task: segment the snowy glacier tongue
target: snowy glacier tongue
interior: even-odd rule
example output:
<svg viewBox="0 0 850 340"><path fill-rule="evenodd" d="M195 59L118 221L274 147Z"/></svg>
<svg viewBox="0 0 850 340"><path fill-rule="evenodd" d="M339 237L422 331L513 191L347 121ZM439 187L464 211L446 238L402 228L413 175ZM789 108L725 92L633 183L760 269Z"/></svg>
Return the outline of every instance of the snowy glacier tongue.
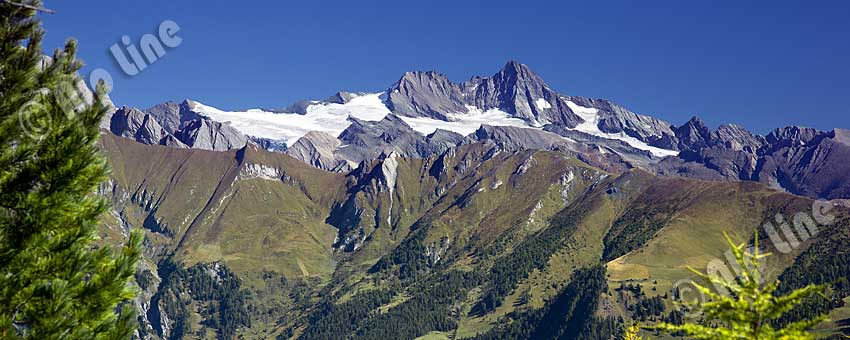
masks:
<svg viewBox="0 0 850 340"><path fill-rule="evenodd" d="M337 136L350 125L349 116L368 121L378 121L391 113L382 100L383 93L374 93L356 96L344 104L317 102L307 107L306 114L286 113L276 113L255 109L243 111L224 111L195 101L195 111L216 121L226 122L246 135L285 141L289 146L310 131L320 131ZM537 129L542 128L512 116L505 112L497 109L483 110L468 105L468 113L447 114L447 121L425 117L399 117L415 130L427 135L438 129L451 131L466 135L473 133L483 124L494 126L510 126ZM638 149L650 151L654 156L661 157L675 155L679 152L650 146L644 142L621 132L616 134L603 132L598 128L599 116L597 108L589 108L567 101L571 110L584 120L574 130L608 139L621 140ZM545 100L540 99L534 104L543 107L550 105Z"/></svg>
<svg viewBox="0 0 850 340"><path fill-rule="evenodd" d="M246 135L285 141L289 146L310 131L321 131L337 136L351 124L347 117L351 116L366 121L379 121L391 112L381 100L382 93L374 93L354 97L345 104L327 103L316 103L306 108L307 114L277 113L255 109L243 111L224 111L195 101L194 111L220 122L226 122ZM508 113L495 109L484 111L474 107L469 107L469 113L448 114L449 121L423 117L400 117L416 131L425 134L433 133L438 128L467 135L475 131L483 124L502 126L531 127L523 120L511 117Z"/></svg>
<svg viewBox="0 0 850 340"><path fill-rule="evenodd" d="M651 146L640 140L622 132L614 134L601 131L598 126L599 118L598 109L585 107L578 105L571 101L566 101L569 108L585 122L577 125L574 130L586 133L592 135L608 139L620 140L625 142L635 148L648 151L657 157L674 156L678 154L678 151L669 150Z"/></svg>
<svg viewBox="0 0 850 340"><path fill-rule="evenodd" d="M380 97L380 93L357 96L344 104L330 103L319 103L308 106L306 114L286 113L277 113L254 109L245 111L225 111L196 102L194 107L195 111L216 121L227 122L242 133L252 136L286 141L290 145L310 131L321 131L336 136L351 124L348 120L349 116L368 121L375 121L383 119L390 111L383 103Z"/></svg>
<svg viewBox="0 0 850 340"><path fill-rule="evenodd" d="M494 126L510 126L528 128L533 128L528 123L521 119L511 117L508 113L497 109L492 109L484 111L472 106L467 106L469 113L447 114L448 121L424 117L400 117L415 130L426 135L432 133L437 129L441 129L456 132L465 136L474 132L483 124Z"/></svg>

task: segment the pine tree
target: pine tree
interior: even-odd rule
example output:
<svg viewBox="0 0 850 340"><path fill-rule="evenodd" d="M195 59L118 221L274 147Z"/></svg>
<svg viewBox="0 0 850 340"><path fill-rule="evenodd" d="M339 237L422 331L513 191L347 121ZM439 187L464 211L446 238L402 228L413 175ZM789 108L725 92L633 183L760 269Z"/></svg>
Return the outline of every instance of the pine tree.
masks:
<svg viewBox="0 0 850 340"><path fill-rule="evenodd" d="M700 324L686 323L679 325L663 323L656 328L674 333L681 332L694 339L747 339L770 340L814 339L813 335L806 331L826 320L823 315L809 320L803 320L789 324L781 329L776 329L771 326L771 321L779 318L809 297L818 294L822 294L823 286L811 285L792 291L782 296L774 295L779 282L763 284L759 271L763 259L770 254L758 254L758 234L755 235L754 252L749 252L744 243L737 245L725 234L738 265L742 269L737 279L731 282L717 275L706 275L690 269L712 283L719 284L731 293L728 295L718 294L703 286L695 285L706 296L708 301L694 307L701 312L704 320L716 320L720 322L719 327L711 327Z"/></svg>
<svg viewBox="0 0 850 340"><path fill-rule="evenodd" d="M0 1L0 339L127 339L134 330L135 312L131 301L135 293L129 282L141 249L141 234L132 233L127 245L116 250L109 247L98 247L94 244L99 215L105 210L105 202L94 195L96 187L107 177L107 167L96 146L99 122L106 110L100 99L103 95L95 96L93 105L79 105L82 101L75 91L80 80L76 74L82 63L75 59L76 42L71 40L50 59L43 56L41 45L43 31L33 8L41 6L38 0L22 0L14 3ZM97 93L104 93L102 85Z"/></svg>

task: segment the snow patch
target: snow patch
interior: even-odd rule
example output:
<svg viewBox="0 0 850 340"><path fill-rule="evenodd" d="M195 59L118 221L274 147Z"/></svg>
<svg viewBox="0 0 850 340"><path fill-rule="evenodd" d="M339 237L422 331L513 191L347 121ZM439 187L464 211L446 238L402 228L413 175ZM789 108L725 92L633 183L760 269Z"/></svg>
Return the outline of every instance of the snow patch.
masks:
<svg viewBox="0 0 850 340"><path fill-rule="evenodd" d="M262 164L247 163L240 172L239 179L250 179L255 178L271 180L280 180L282 176L281 172L276 168Z"/></svg>
<svg viewBox="0 0 850 340"><path fill-rule="evenodd" d="M392 226L391 220L392 216L393 200L393 195L395 187L398 174L397 169L399 163L398 158L398 154L392 151L382 163L382 172L384 176L389 193L389 200L390 198L387 220L387 225Z"/></svg>
<svg viewBox="0 0 850 340"><path fill-rule="evenodd" d="M462 113L446 114L447 121L424 117L399 117L415 130L426 135L433 133L437 128L455 132L465 136L475 132L483 124L494 126L511 126L525 128L532 128L524 120L512 117L506 112L496 109L492 109L485 111L473 106L467 106L468 112Z"/></svg>
<svg viewBox="0 0 850 340"><path fill-rule="evenodd" d="M397 177L397 168L399 164L398 158L398 154L392 151L385 159L382 164L382 172L384 176L388 190L391 195L394 191Z"/></svg>
<svg viewBox="0 0 850 340"><path fill-rule="evenodd" d="M269 112L258 109L252 109L244 111L224 111L195 101L193 110L216 121L227 122L242 133L252 136L285 141L289 147L299 138L311 131L321 131L336 136L350 125L349 116L368 121L375 121L383 119L390 111L384 104L380 97L384 93L374 93L354 97L345 104L329 103L315 103L307 107L306 114Z"/></svg>
<svg viewBox="0 0 850 340"><path fill-rule="evenodd" d="M678 155L678 151L669 150L651 146L636 138L629 136L623 132L614 134L601 131L598 126L599 118L598 109L594 108L589 108L578 105L571 101L567 101L568 107L577 115L585 121L577 126L573 129L578 131L608 139L620 140L625 142L635 148L648 151L658 157L673 156Z"/></svg>
<svg viewBox="0 0 850 340"><path fill-rule="evenodd" d="M542 98L538 98L535 102L535 104L539 110L542 110L551 108L551 104L549 102Z"/></svg>

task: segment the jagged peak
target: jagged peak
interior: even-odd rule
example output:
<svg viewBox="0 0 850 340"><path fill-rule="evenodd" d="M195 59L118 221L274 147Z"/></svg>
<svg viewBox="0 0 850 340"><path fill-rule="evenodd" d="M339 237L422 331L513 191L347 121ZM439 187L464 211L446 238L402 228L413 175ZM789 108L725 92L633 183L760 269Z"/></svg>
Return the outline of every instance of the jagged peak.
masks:
<svg viewBox="0 0 850 340"><path fill-rule="evenodd" d="M403 74L397 82L393 84L392 88L397 88L401 86L406 83L413 82L420 82L424 80L437 80L445 82L451 82L447 76L443 74L433 70L427 71L408 71Z"/></svg>
<svg viewBox="0 0 850 340"><path fill-rule="evenodd" d="M747 130L746 128L741 125L733 123L724 123L726 124L721 124L718 128L718 130L722 129L727 130L734 130L736 131Z"/></svg>
<svg viewBox="0 0 850 340"><path fill-rule="evenodd" d="M406 127L410 128L409 124L402 119L397 115L393 114L388 114L379 122L388 122L390 123L402 125Z"/></svg>
<svg viewBox="0 0 850 340"><path fill-rule="evenodd" d="M121 105L123 106L115 112L117 113L119 112L121 113L128 114L132 113L145 114L143 111L138 109L138 108L125 105Z"/></svg>
<svg viewBox="0 0 850 340"><path fill-rule="evenodd" d="M697 115L693 115L684 125L688 125L707 128L707 126L703 120Z"/></svg>
<svg viewBox="0 0 850 340"><path fill-rule="evenodd" d="M156 104L145 110L146 111L159 107L163 107L178 106L188 101L188 99L184 100L184 101L179 103L171 100L167 100L167 101Z"/></svg>
<svg viewBox="0 0 850 340"><path fill-rule="evenodd" d="M797 126L792 125L774 129L766 137L767 140L772 143L778 143L782 141L801 142L806 143L823 134L823 132L813 128Z"/></svg>
<svg viewBox="0 0 850 340"><path fill-rule="evenodd" d="M509 60L506 64L494 77L495 78L522 79L534 81L543 83L543 80L526 65L519 62L515 60Z"/></svg>
<svg viewBox="0 0 850 340"><path fill-rule="evenodd" d="M356 125L359 126L364 126L368 124L366 121L355 117L351 115L350 114L347 118L347 121L351 122L352 124L349 128Z"/></svg>
<svg viewBox="0 0 850 340"><path fill-rule="evenodd" d="M695 115L685 123L677 129L681 132L688 130L692 131L697 133L706 139L710 139L710 135L714 132L699 116Z"/></svg>
<svg viewBox="0 0 850 340"><path fill-rule="evenodd" d="M512 59L505 64L505 65L502 70L503 71L508 72L515 73L532 72L526 64L523 64L516 60Z"/></svg>
<svg viewBox="0 0 850 340"><path fill-rule="evenodd" d="M194 111L197 104L197 102L193 100L186 98L180 104L181 107L185 107L186 109Z"/></svg>
<svg viewBox="0 0 850 340"><path fill-rule="evenodd" d="M429 134L425 136L428 138L433 138L437 136L444 135L460 135L459 133L452 131L439 128L436 128L435 131L434 131Z"/></svg>

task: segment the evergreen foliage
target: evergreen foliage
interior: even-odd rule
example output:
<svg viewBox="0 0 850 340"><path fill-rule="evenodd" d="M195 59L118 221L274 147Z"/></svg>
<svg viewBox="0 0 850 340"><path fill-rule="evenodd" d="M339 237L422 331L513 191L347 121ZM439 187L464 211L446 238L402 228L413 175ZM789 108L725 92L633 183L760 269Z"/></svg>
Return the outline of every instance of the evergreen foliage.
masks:
<svg viewBox="0 0 850 340"><path fill-rule="evenodd" d="M576 226L587 211L585 206L578 206L571 209L566 209L554 217L550 223L551 227L546 229L536 236L524 240L507 256L496 261L492 267L486 280L488 286L482 295L482 300L474 307L480 314L491 312L501 305L503 298L511 294L521 280L526 279L531 271L535 269L543 269L551 256L566 243L576 230Z"/></svg>
<svg viewBox="0 0 850 340"><path fill-rule="evenodd" d="M772 323L776 327L783 327L789 323L817 317L843 305L843 299L850 295L850 283L848 279L850 275L850 234L840 228L836 228L821 235L824 239L811 245L808 249L798 256L794 264L783 272L778 279L780 283L776 291L776 295L786 294L809 283L830 286L822 295L814 295L807 298L801 303ZM850 326L843 329L846 334L850 335ZM846 226L846 221L839 224Z"/></svg>
<svg viewBox="0 0 850 340"><path fill-rule="evenodd" d="M233 339L240 327L250 327L249 294L242 287L241 280L223 264L208 264L200 263L186 269L169 258L160 263L159 271L163 280L155 296L151 300L154 307L151 319L156 319L159 314L159 308L163 308L165 313L171 320L171 333L167 334L169 339L180 339L191 331L188 323L191 312L187 307L194 302L202 305L200 312L204 319L203 325L216 330L217 339Z"/></svg>
<svg viewBox="0 0 850 340"><path fill-rule="evenodd" d="M134 330L136 313L129 302L135 297L135 290L128 283L134 273L141 246L141 234L132 233L126 246L116 251L109 247L95 248L97 220L105 210L104 201L94 195L95 189L107 177L107 167L95 144L99 136L99 123L106 110L99 94L92 105L86 105L78 91L80 61L76 60L76 42L71 40L50 59L43 57L41 43L44 32L32 9L2 1L0 5L0 339L127 339ZM38 8L40 1L21 1Z"/></svg>
<svg viewBox="0 0 850 340"><path fill-rule="evenodd" d="M621 217L615 221L603 241L605 247L603 251L603 261L609 261L615 259L632 251L639 248L654 237L655 233L662 229L670 221L671 215L670 211L675 211L675 207L668 206L662 202L657 206L651 206L637 207L629 210Z"/></svg>
<svg viewBox="0 0 850 340"><path fill-rule="evenodd" d="M610 339L614 337L619 337L622 332L620 328L621 321L610 318L597 318L594 314L599 304L599 292L607 290L607 281L605 277L605 267L598 265L593 267L578 270L573 274L571 282L551 301L542 308L523 313L519 312L513 312L509 314L512 322L492 330L475 338L476 340L515 339Z"/></svg>
<svg viewBox="0 0 850 340"><path fill-rule="evenodd" d="M737 245L726 235L737 263L742 269L734 283L717 276L709 276L692 269L695 272L711 282L720 285L730 292L728 296L714 292L703 286L695 285L707 297L707 301L696 306L705 320L720 320L720 327L710 327L702 324L686 323L680 325L665 323L659 324L658 329L674 332L683 332L693 339L786 339L811 339L815 337L807 331L826 319L821 315L786 324L783 328L774 328L771 322L778 319L808 298L822 292L825 287L817 285L810 285L791 291L781 296L774 295L778 287L778 282L762 284L759 268L767 254L758 254L758 236L754 237L755 243L754 252L747 251L745 243Z"/></svg>

